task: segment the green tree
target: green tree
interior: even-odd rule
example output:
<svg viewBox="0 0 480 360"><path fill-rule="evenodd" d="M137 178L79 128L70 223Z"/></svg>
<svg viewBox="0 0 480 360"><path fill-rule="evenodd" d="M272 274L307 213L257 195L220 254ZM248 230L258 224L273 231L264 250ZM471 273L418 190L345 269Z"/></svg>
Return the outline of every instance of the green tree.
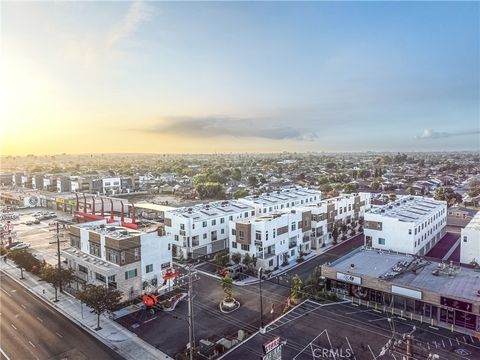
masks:
<svg viewBox="0 0 480 360"><path fill-rule="evenodd" d="M233 198L236 199L242 198L248 196L249 194L248 190L244 190L241 189L237 190L233 193Z"/></svg>
<svg viewBox="0 0 480 360"><path fill-rule="evenodd" d="M196 175L192 178L193 185L196 186L202 183L206 183L207 181L207 174L200 173Z"/></svg>
<svg viewBox="0 0 480 360"><path fill-rule="evenodd" d="M333 243L336 244L339 236L339 232L337 226L334 226L331 233L333 239Z"/></svg>
<svg viewBox="0 0 480 360"><path fill-rule="evenodd" d="M78 294L78 298L89 307L90 307L97 316L97 326L96 330L100 330L100 315L107 311L112 311L116 309L120 304L122 295L120 291L111 289L103 286L99 286L88 284L85 289Z"/></svg>
<svg viewBox="0 0 480 360"><path fill-rule="evenodd" d="M221 252L215 255L214 260L217 266L221 268L223 268L228 265L229 259L229 255Z"/></svg>
<svg viewBox="0 0 480 360"><path fill-rule="evenodd" d="M248 252L247 255L246 253L243 259L243 264L248 268L250 268L252 261L252 259Z"/></svg>
<svg viewBox="0 0 480 360"><path fill-rule="evenodd" d="M61 269L55 268L51 265L47 263L40 271L40 277L45 281L49 283L54 287L55 291L55 302L59 301L58 300L58 289L62 284L66 284L71 282L74 278L74 271L71 269Z"/></svg>
<svg viewBox="0 0 480 360"><path fill-rule="evenodd" d="M256 255L253 255L252 258L252 264L254 268L256 268L258 259L257 259Z"/></svg>
<svg viewBox="0 0 480 360"><path fill-rule="evenodd" d="M258 181L256 177L252 175L248 177L248 182L249 186L254 187L256 187L258 183Z"/></svg>
<svg viewBox="0 0 480 360"><path fill-rule="evenodd" d="M473 178L475 179L471 179L468 184L468 195L472 197L476 197L476 196L480 195L480 179L478 178Z"/></svg>
<svg viewBox="0 0 480 360"><path fill-rule="evenodd" d="M30 253L24 249L20 249L18 250L13 250L9 252L8 257L12 259L21 270L21 279L23 279L23 270L30 271L36 267L39 268L41 264L39 260L37 259Z"/></svg>
<svg viewBox="0 0 480 360"><path fill-rule="evenodd" d="M292 278L291 283L291 287L290 298L293 304L296 304L301 301L302 297L302 281L298 275L296 275Z"/></svg>
<svg viewBox="0 0 480 360"><path fill-rule="evenodd" d="M315 267L314 269L305 282L303 289L304 293L305 293L316 299L325 291L325 284L322 277L321 267Z"/></svg>
<svg viewBox="0 0 480 360"><path fill-rule="evenodd" d="M332 191L333 189L333 187L328 183L324 184L323 184L319 186L319 190L323 193L326 194Z"/></svg>
<svg viewBox="0 0 480 360"><path fill-rule="evenodd" d="M231 259L235 264L239 264L241 261L241 254L237 252L232 254L231 255Z"/></svg>
<svg viewBox="0 0 480 360"><path fill-rule="evenodd" d="M229 274L227 274L222 280L222 288L224 292L224 300L227 302L232 302L233 300L233 280Z"/></svg>
<svg viewBox="0 0 480 360"><path fill-rule="evenodd" d="M221 184L217 182L208 182L204 183L200 183L196 185L195 189L198 195L201 199L223 199L225 198L225 194L223 188Z"/></svg>
<svg viewBox="0 0 480 360"><path fill-rule="evenodd" d="M460 194L454 192L454 190L450 187L440 187L435 190L434 197L434 199L439 200L443 200L450 204L454 204L456 202L461 202L461 198L462 199Z"/></svg>
<svg viewBox="0 0 480 360"><path fill-rule="evenodd" d="M379 189L380 188L380 184L379 182L375 180L376 181L371 182L370 187L371 189L375 191Z"/></svg>
<svg viewBox="0 0 480 360"><path fill-rule="evenodd" d="M406 193L411 195L415 195L416 192L414 188L412 187L407 187L406 189Z"/></svg>
<svg viewBox="0 0 480 360"><path fill-rule="evenodd" d="M358 187L359 187L358 183L349 183L344 186L344 192L349 193L353 193L357 191L358 191Z"/></svg>
<svg viewBox="0 0 480 360"><path fill-rule="evenodd" d="M241 181L241 170L239 168L235 168L233 171L232 176L231 174L232 179L237 181Z"/></svg>

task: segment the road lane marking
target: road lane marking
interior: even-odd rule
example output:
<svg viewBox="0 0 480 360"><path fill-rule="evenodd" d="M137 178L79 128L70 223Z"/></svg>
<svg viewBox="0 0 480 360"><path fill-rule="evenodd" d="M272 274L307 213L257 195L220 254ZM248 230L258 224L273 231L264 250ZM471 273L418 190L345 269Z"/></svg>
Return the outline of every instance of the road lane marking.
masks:
<svg viewBox="0 0 480 360"><path fill-rule="evenodd" d="M11 294L6 291L5 289L1 288L1 290L5 293L10 297L11 297Z"/></svg>
<svg viewBox="0 0 480 360"><path fill-rule="evenodd" d="M56 333L56 334L58 337L63 338L63 336L57 332Z"/></svg>
<svg viewBox="0 0 480 360"><path fill-rule="evenodd" d="M37 316L36 318L38 318L36 319L43 323L43 320Z"/></svg>
<svg viewBox="0 0 480 360"><path fill-rule="evenodd" d="M26 309L26 306L22 304L21 303L21 307L24 309Z"/></svg>
<svg viewBox="0 0 480 360"><path fill-rule="evenodd" d="M16 331L18 329L14 326L16 325L10 324Z"/></svg>
<svg viewBox="0 0 480 360"><path fill-rule="evenodd" d="M5 360L10 360L10 359L2 348L0 346L0 353L7 359Z"/></svg>
<svg viewBox="0 0 480 360"><path fill-rule="evenodd" d="M35 348L37 347L30 341L28 341L31 346Z"/></svg>

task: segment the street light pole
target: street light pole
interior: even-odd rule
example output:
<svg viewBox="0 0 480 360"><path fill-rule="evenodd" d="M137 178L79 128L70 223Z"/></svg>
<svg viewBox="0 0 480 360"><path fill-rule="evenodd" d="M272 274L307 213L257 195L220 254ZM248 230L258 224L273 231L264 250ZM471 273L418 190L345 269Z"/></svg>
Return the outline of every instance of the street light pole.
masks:
<svg viewBox="0 0 480 360"><path fill-rule="evenodd" d="M263 317L263 306L262 287L262 275L263 269L264 268L260 267L258 272L259 274L259 287L260 305L260 330L262 330L264 326Z"/></svg>
<svg viewBox="0 0 480 360"><path fill-rule="evenodd" d="M59 231L59 223L57 220L56 226L56 230L57 248L58 268L57 270L59 276L58 276L60 292L62 292L63 291L62 286L61 275L60 277L61 269L61 265L60 250Z"/></svg>
<svg viewBox="0 0 480 360"><path fill-rule="evenodd" d="M189 360L193 360L194 354L194 339L193 318L193 301L192 297L193 293L192 288L192 280L191 267L189 264L188 269L188 313L189 335Z"/></svg>

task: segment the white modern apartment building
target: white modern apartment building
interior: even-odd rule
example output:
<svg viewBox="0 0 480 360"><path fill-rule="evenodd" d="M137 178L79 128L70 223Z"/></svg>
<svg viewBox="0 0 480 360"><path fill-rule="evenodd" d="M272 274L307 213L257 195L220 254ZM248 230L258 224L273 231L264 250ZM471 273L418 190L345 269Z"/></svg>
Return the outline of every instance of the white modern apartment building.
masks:
<svg viewBox="0 0 480 360"><path fill-rule="evenodd" d="M295 209L290 209L259 216L249 219L230 222L230 254L237 252L241 254L242 258L247 254L252 257L255 256L257 260L257 267L261 267L266 270L271 270L287 262L296 260L302 253L310 253L311 212L307 210Z"/></svg>
<svg viewBox="0 0 480 360"><path fill-rule="evenodd" d="M316 203L305 206L302 209L311 211L312 228L311 237L311 249L318 249L332 241L331 233L335 224L339 227L344 224L349 224L353 221L358 221L371 207L371 193L362 193L343 194L333 198L322 200Z"/></svg>
<svg viewBox="0 0 480 360"><path fill-rule="evenodd" d="M442 238L446 231L447 206L446 202L418 196L404 196L395 201L383 206L373 209L365 214L365 246L372 247L377 249L397 251L408 254L424 255Z"/></svg>
<svg viewBox="0 0 480 360"><path fill-rule="evenodd" d="M467 225L466 227L461 230L461 238L460 259L460 263L470 264L473 260L480 264L480 212L477 212L476 214Z"/></svg>
<svg viewBox="0 0 480 360"><path fill-rule="evenodd" d="M172 271L171 242L171 236L160 236L157 231L147 232L142 232L121 226L120 223L108 223L102 220L69 226L71 247L64 249L61 254L66 258L69 267L75 270L75 274L78 279L78 285L87 284L105 285L122 291L124 301L140 295L145 288L161 290L171 284L163 278Z"/></svg>
<svg viewBox="0 0 480 360"><path fill-rule="evenodd" d="M165 212L165 232L173 237L173 253L174 257L195 258L217 252L228 248L229 221L235 221L239 219L246 219L255 215L254 208L243 203L231 200L233 201L219 201L206 204L197 205L187 208L179 208Z"/></svg>
<svg viewBox="0 0 480 360"><path fill-rule="evenodd" d="M320 191L299 187L292 187L280 190L262 194L260 195L251 195L237 200L240 202L252 206L255 210L255 214L256 216L286 209L303 206L316 203L321 200L321 193Z"/></svg>

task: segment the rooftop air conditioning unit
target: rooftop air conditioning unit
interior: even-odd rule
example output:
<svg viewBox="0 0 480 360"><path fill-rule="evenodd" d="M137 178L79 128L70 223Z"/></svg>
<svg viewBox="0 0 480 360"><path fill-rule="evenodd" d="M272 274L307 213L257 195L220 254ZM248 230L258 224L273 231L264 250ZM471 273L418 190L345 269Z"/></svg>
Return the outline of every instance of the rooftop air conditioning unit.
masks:
<svg viewBox="0 0 480 360"><path fill-rule="evenodd" d="M108 230L110 231L114 231L117 229L114 227L108 227Z"/></svg>
<svg viewBox="0 0 480 360"><path fill-rule="evenodd" d="M130 233L126 230L122 230L124 231L121 231L121 235L127 235Z"/></svg>
<svg viewBox="0 0 480 360"><path fill-rule="evenodd" d="M105 224L101 224L100 227L102 229L106 228L105 227Z"/></svg>

